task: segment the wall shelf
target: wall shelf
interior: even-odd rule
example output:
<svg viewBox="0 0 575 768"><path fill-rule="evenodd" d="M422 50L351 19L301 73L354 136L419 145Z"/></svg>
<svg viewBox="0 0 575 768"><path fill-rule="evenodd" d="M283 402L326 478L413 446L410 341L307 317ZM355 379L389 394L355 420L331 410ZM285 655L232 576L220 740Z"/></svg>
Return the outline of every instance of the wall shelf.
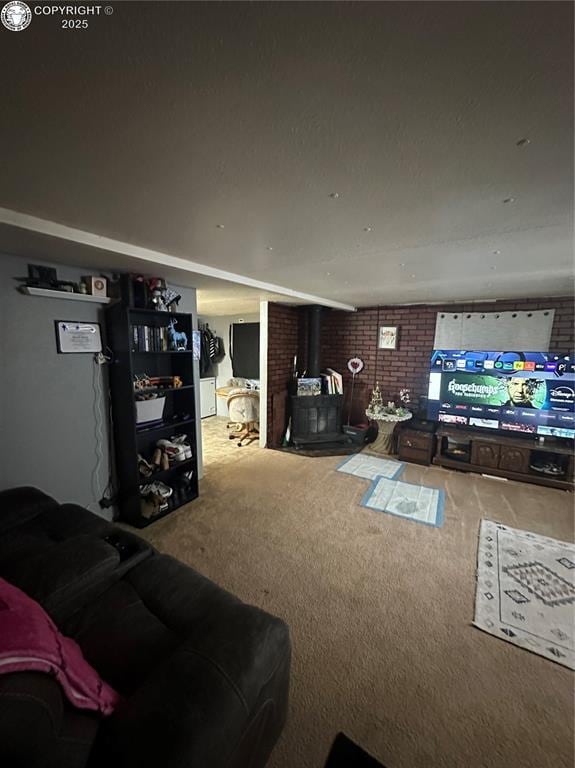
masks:
<svg viewBox="0 0 575 768"><path fill-rule="evenodd" d="M70 300L104 304L110 304L113 299L106 297L95 296L88 294L72 293L70 292L24 286L19 287L20 293L27 295Z"/></svg>

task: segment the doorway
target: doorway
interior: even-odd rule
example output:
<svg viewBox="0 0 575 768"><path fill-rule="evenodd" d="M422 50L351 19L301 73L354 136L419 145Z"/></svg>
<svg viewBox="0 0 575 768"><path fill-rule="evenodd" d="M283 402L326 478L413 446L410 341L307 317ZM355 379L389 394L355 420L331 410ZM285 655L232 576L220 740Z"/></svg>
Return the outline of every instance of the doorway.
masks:
<svg viewBox="0 0 575 768"><path fill-rule="evenodd" d="M201 333L200 381L200 409L204 476L220 470L230 463L241 460L259 449L260 391L260 312L242 315L198 316L198 327Z"/></svg>

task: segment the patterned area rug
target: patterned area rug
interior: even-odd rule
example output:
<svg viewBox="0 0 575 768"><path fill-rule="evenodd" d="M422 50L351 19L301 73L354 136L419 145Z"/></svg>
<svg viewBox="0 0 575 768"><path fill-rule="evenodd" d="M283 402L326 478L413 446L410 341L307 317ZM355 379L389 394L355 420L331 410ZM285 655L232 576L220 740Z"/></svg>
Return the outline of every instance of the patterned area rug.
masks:
<svg viewBox="0 0 575 768"><path fill-rule="evenodd" d="M436 527L441 527L443 523L444 497L443 490L392 480L382 477L377 477L372 482L361 503L366 507L391 514L420 523Z"/></svg>
<svg viewBox="0 0 575 768"><path fill-rule="evenodd" d="M372 480L379 476L391 479L397 478L402 471L405 465L398 461L381 458L368 454L358 453L345 460L338 465L337 471L347 473L359 477Z"/></svg>
<svg viewBox="0 0 575 768"><path fill-rule="evenodd" d="M575 670L575 545L509 527L489 520L482 520L479 538L476 601L474 625L486 632Z"/></svg>

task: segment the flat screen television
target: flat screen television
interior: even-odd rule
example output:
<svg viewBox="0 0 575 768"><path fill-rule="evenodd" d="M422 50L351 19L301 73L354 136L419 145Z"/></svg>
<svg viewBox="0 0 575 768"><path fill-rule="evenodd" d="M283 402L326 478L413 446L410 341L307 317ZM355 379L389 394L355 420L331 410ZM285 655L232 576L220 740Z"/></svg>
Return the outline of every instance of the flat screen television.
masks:
<svg viewBox="0 0 575 768"><path fill-rule="evenodd" d="M456 426L498 430L518 434L575 439L575 356L571 353L434 350L431 358L428 394L428 418L446 424Z"/></svg>

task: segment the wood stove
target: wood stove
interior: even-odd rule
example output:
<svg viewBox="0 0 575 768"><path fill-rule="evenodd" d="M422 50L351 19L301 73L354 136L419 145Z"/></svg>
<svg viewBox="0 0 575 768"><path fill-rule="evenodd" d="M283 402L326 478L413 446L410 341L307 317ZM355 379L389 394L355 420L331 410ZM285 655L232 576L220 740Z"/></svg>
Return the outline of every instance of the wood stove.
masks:
<svg viewBox="0 0 575 768"><path fill-rule="evenodd" d="M291 436L293 443L297 446L311 444L348 442L348 438L342 433L343 413L343 394L322 394L313 396L309 395L291 396ZM320 351L321 313L322 308L318 306L311 306L309 312L308 361L307 376L312 378L319 377L321 369Z"/></svg>
<svg viewBox="0 0 575 768"><path fill-rule="evenodd" d="M343 395L332 395L327 394L314 396L292 396L291 400L292 418L292 439L295 445L301 445L315 443L345 441L345 437L342 433L342 421Z"/></svg>

